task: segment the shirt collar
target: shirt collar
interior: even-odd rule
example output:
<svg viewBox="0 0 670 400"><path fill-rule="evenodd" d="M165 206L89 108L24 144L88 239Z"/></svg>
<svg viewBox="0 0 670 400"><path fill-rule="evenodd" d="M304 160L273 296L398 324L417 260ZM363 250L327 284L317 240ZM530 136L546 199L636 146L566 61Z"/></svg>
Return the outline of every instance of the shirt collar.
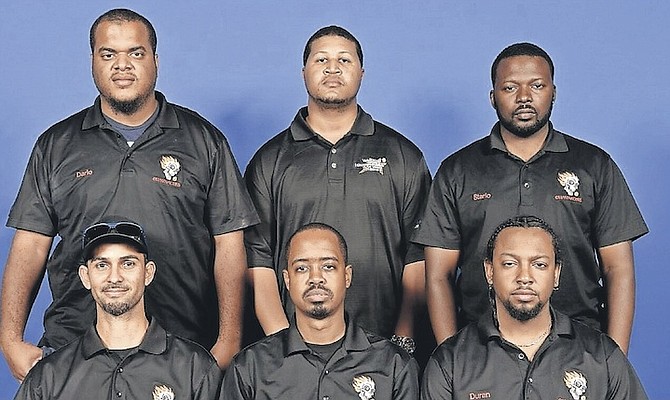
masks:
<svg viewBox="0 0 670 400"><path fill-rule="evenodd" d="M167 102L164 96L161 92L155 91L156 98L159 104L159 113L153 125L163 128L179 128L179 122L175 110L171 107L166 107ZM93 106L88 109L84 118L82 125L82 130L87 130L96 127L112 129L111 125L106 121L102 113L100 96L97 96Z"/></svg>
<svg viewBox="0 0 670 400"><path fill-rule="evenodd" d="M548 137L542 149L538 153L536 157L548 152L566 152L569 150L563 133L558 131L553 128L553 124L549 121L549 132ZM492 128L489 136L490 140L489 142L490 148L507 153L507 149L500 132L500 122L497 122Z"/></svg>
<svg viewBox="0 0 670 400"><path fill-rule="evenodd" d="M501 338L494 315L493 311L490 311L480 318L477 323L477 327L481 341L484 343L493 338ZM573 330L570 318L562 313L555 311L550 305L550 311L553 323L550 336L573 336Z"/></svg>
<svg viewBox="0 0 670 400"><path fill-rule="evenodd" d="M160 354L166 351L167 347L167 332L160 326L156 320L152 318L146 333L138 347L138 351L143 351L152 354ZM82 352L85 359L88 359L100 352L107 350L103 344L98 334L94 323L82 337Z"/></svg>
<svg viewBox="0 0 670 400"><path fill-rule="evenodd" d="M306 121L306 118L308 114L307 107L304 107L299 110L291 124L290 131L292 136L295 141L302 141L311 139L318 135L309 127ZM353 126L348 134L364 136L370 136L374 134L374 122L371 116L367 113L359 106L357 106L358 112L356 119Z"/></svg>
<svg viewBox="0 0 670 400"><path fill-rule="evenodd" d="M345 336L342 346L346 352L363 351L369 348L371 345L364 330L352 322L348 316L345 319L346 327ZM295 318L293 318L284 339L284 356L286 357L292 354L297 353L310 352L309 348L305 343L299 331L295 322Z"/></svg>

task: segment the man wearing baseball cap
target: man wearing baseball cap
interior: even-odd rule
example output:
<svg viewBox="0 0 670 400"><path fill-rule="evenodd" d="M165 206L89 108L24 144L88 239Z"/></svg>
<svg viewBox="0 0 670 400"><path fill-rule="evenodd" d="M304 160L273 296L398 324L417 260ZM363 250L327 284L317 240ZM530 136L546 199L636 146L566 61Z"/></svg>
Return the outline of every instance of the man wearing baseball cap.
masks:
<svg viewBox="0 0 670 400"><path fill-rule="evenodd" d="M146 317L143 292L155 277L156 265L150 259L144 231L140 225L122 218L114 218L109 222L99 222L87 228L83 235L83 264L79 266L78 274L84 287L90 291L96 305L96 322L80 337L40 361L32 368L19 389L15 399L91 398L126 399L211 399L219 395L222 373L211 354L199 345L166 332L154 319Z"/></svg>

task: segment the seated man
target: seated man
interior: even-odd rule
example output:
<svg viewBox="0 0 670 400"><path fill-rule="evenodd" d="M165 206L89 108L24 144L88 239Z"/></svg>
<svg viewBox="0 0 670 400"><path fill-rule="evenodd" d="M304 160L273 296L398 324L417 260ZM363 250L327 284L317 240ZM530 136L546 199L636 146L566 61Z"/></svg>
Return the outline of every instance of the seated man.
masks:
<svg viewBox="0 0 670 400"><path fill-rule="evenodd" d="M523 216L508 220L497 227L488 242L484 268L493 310L442 343L431 356L424 374L421 399L483 399L494 398L517 399L637 399L648 399L640 382L626 357L612 339L605 334L570 319L550 306L550 296L558 287L561 268L560 253L556 235L546 223L537 217Z"/></svg>
<svg viewBox="0 0 670 400"><path fill-rule="evenodd" d="M156 271L156 265L148 259L148 251L143 229L133 222L118 221L111 223L100 222L85 229L83 240L83 258L85 265L80 266L78 272L83 285L90 291L96 304L96 323L82 336L41 360L29 372L18 391L15 399L82 399L86 398L133 399L211 399L219 395L222 373L212 355L201 346L168 333L153 319L149 320L145 314L144 295L145 287L151 283Z"/></svg>
<svg viewBox="0 0 670 400"><path fill-rule="evenodd" d="M255 343L236 355L225 376L221 395L221 399L327 399L358 398L362 400L377 399L418 399L418 367L416 361L403 350L386 339L366 331L345 319L344 298L352 278L352 266L347 264L347 246L341 234L329 225L312 223L299 228L287 242L287 267L283 271L283 279L295 307L295 317L288 327Z"/></svg>

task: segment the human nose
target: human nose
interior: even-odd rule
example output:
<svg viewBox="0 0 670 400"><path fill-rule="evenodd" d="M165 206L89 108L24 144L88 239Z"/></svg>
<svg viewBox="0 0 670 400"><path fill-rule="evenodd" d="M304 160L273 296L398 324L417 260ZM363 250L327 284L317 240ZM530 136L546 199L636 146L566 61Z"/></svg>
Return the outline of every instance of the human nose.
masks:
<svg viewBox="0 0 670 400"><path fill-rule="evenodd" d="M337 74L341 73L341 70L339 65L337 61L335 60L330 60L332 61L328 61L324 69L324 74Z"/></svg>
<svg viewBox="0 0 670 400"><path fill-rule="evenodd" d="M109 270L109 274L107 278L108 281L113 283L122 281L123 277L121 273L121 268L118 266L115 265L111 266Z"/></svg>
<svg viewBox="0 0 670 400"><path fill-rule="evenodd" d="M517 92L517 102L522 103L532 102L532 95L529 87L521 86Z"/></svg>
<svg viewBox="0 0 670 400"><path fill-rule="evenodd" d="M132 67L132 63L130 58L128 54L122 53L118 53L115 59L114 68L123 70L128 69Z"/></svg>
<svg viewBox="0 0 670 400"><path fill-rule="evenodd" d="M312 268L310 269L309 278L309 284L311 285L315 285L324 283L324 278L322 273L321 268L315 267L317 268Z"/></svg>
<svg viewBox="0 0 670 400"><path fill-rule="evenodd" d="M517 271L517 278L516 276L517 283L523 284L525 285L529 284L533 282L532 273L532 269L530 265L525 263L521 264Z"/></svg>

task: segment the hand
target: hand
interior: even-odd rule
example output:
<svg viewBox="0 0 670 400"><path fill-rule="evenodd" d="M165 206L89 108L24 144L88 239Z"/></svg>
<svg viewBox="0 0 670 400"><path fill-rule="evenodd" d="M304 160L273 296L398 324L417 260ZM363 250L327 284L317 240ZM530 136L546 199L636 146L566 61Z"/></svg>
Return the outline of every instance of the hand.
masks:
<svg viewBox="0 0 670 400"><path fill-rule="evenodd" d="M3 345L3 353L12 374L21 383L30 370L42 357L42 350L38 347L30 343L22 341L16 341Z"/></svg>
<svg viewBox="0 0 670 400"><path fill-rule="evenodd" d="M222 340L218 340L211 349L210 351L216 360L218 365L220 369L225 370L229 365L233 357L239 349L235 346L226 343Z"/></svg>

